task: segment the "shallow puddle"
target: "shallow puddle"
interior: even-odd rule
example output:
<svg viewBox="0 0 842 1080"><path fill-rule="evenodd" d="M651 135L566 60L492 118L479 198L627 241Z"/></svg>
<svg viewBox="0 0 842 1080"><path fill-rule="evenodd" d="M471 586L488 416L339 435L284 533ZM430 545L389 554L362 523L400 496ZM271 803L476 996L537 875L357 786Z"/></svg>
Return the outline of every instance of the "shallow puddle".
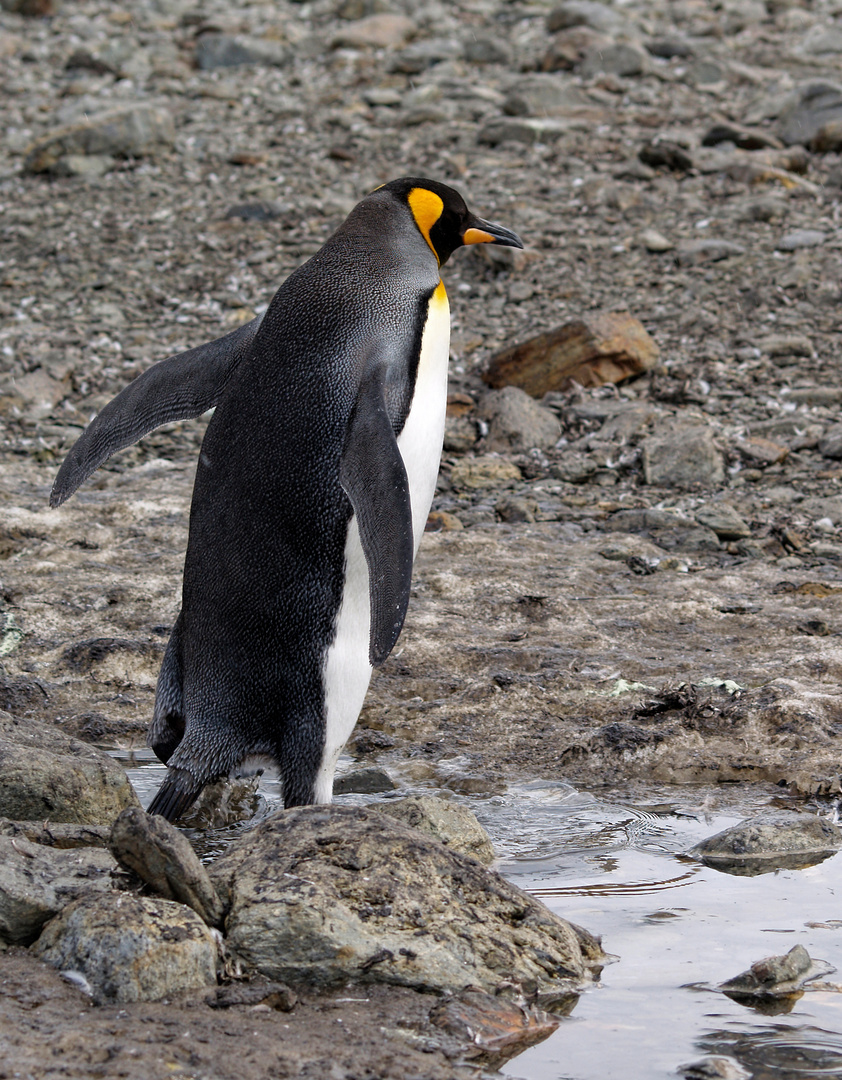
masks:
<svg viewBox="0 0 842 1080"><path fill-rule="evenodd" d="M842 992L818 989L778 1002L770 1015L768 1007L748 1006L687 984L720 983L767 955L784 953L800 942L814 958L826 960L840 970L824 984L842 983L842 856L806 869L776 871L755 877L737 877L706 867L684 855L695 843L770 805L769 790L707 788L658 788L603 800L562 784L536 783L512 787L504 796L466 799L492 837L505 876L542 899L552 910L602 936L604 949L620 958L604 970L601 987L585 993L553 1037L512 1061L502 1072L529 1080L658 1080L676 1077L678 1066L711 1054L731 1056L756 1080L842 1080ZM145 806L166 772L144 751L125 764ZM206 859L220 853L247 825L193 836ZM268 810L279 804L279 786L275 776L264 774L260 788ZM364 804L391 796L352 795L336 801Z"/></svg>

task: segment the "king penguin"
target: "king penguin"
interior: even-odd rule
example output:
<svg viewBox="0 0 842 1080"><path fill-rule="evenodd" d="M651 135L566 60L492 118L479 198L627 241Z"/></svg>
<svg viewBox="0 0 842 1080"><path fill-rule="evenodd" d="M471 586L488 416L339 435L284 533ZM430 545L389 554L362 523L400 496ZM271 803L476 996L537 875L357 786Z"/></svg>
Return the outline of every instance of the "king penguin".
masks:
<svg viewBox="0 0 842 1080"><path fill-rule="evenodd" d="M214 406L199 456L190 516L181 606L162 662L148 742L169 770L148 811L178 820L207 783L229 774L249 759L270 759L279 769L285 806L330 802L337 759L359 716L373 669L387 659L400 634L408 603L413 562L434 494L444 433L450 325L449 306L439 269L459 246L481 243L523 247L515 232L474 216L454 188L424 178L402 178L383 185L363 199L318 252L284 281L263 316L213 342L158 362L131 383L99 413L70 451L55 480L50 503L57 508L110 456L165 422L196 417Z"/></svg>

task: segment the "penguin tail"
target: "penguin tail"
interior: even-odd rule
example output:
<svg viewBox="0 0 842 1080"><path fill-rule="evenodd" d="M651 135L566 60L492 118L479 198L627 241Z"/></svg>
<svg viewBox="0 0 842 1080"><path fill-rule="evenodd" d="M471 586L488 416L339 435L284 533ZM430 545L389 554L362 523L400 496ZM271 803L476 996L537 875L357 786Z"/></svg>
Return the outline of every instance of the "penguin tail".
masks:
<svg viewBox="0 0 842 1080"><path fill-rule="evenodd" d="M196 800L202 789L203 785L197 783L191 775L184 770L179 769L170 771L149 806L147 812L151 815L159 815L171 822L177 821L190 807Z"/></svg>

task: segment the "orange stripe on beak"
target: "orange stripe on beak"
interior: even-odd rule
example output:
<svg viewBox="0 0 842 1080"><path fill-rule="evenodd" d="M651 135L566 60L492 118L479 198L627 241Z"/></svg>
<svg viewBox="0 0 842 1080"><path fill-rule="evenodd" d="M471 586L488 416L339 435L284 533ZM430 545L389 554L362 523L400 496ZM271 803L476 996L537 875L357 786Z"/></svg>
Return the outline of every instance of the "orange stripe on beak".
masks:
<svg viewBox="0 0 842 1080"><path fill-rule="evenodd" d="M495 237L488 232L477 228L469 228L464 233L462 239L465 245L480 243L494 243Z"/></svg>

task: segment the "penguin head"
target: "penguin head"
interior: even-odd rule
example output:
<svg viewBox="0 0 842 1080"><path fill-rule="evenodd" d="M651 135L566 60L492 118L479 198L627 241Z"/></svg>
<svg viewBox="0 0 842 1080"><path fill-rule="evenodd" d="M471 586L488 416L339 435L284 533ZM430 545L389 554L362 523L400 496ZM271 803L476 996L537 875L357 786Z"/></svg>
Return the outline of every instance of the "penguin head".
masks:
<svg viewBox="0 0 842 1080"><path fill-rule="evenodd" d="M491 243L523 249L521 239L512 231L498 224L480 219L469 210L463 198L455 189L433 180L411 177L405 177L390 182L377 189L378 193L387 192L400 203L408 208L419 231L437 258L439 265L443 265L454 251L460 246L479 243Z"/></svg>

